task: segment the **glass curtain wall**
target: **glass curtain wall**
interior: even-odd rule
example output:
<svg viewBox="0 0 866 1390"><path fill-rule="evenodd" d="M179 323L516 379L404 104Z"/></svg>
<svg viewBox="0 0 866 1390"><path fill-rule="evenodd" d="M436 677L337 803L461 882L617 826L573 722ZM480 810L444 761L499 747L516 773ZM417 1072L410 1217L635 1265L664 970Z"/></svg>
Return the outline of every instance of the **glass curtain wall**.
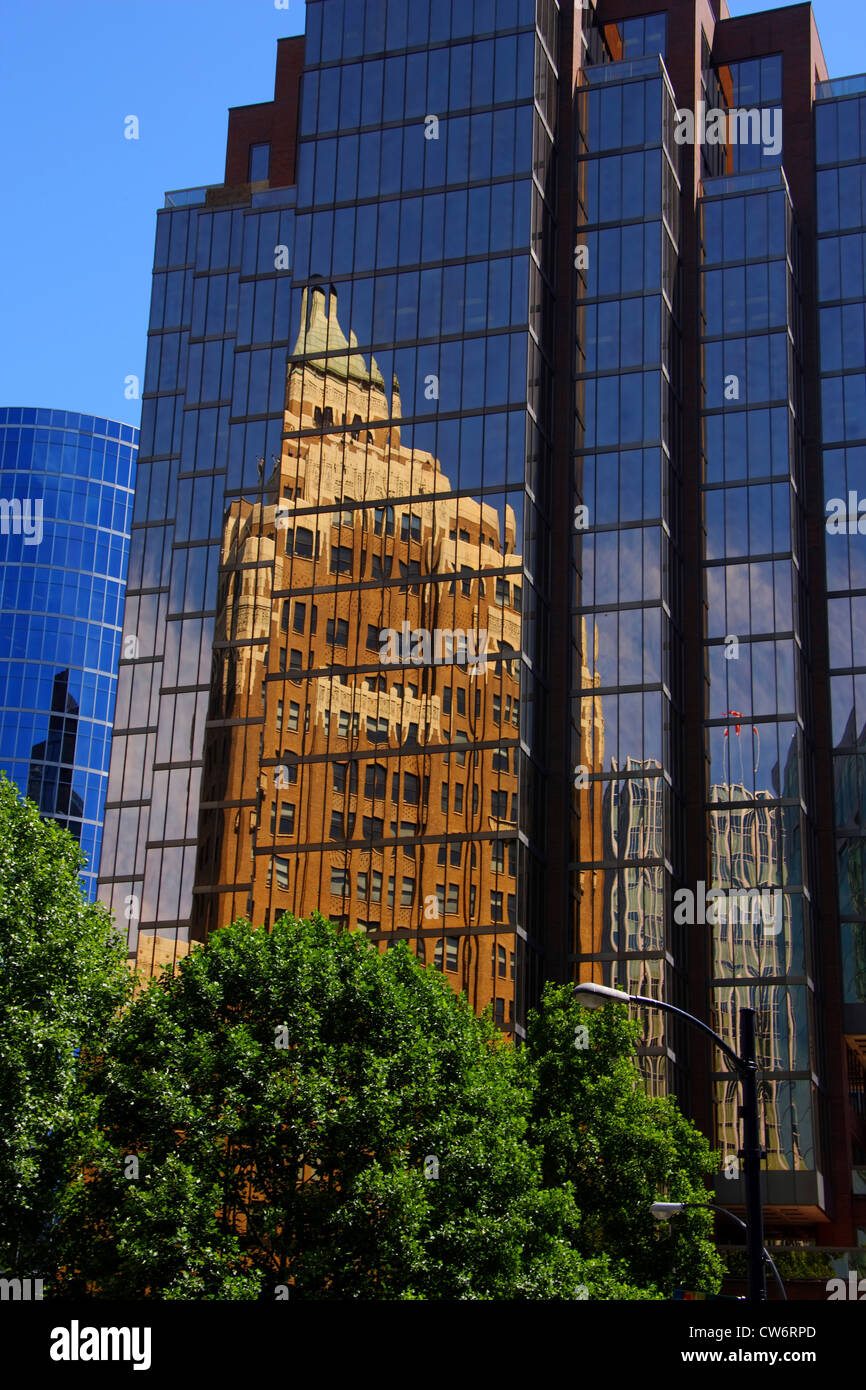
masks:
<svg viewBox="0 0 866 1390"><path fill-rule="evenodd" d="M798 232L783 172L772 171L705 181L700 205L706 631L709 875L706 890L724 895L707 906L705 926L711 937L711 1010L713 1027L738 1049L738 1008L756 1008L768 1171L789 1173L818 1169L817 1054L811 941L813 913L811 888L814 847L811 821L808 668L802 622L805 614L801 333ZM716 1054L714 1087L717 1135L727 1161L739 1151L739 1083L721 1054Z"/></svg>
<svg viewBox="0 0 866 1390"><path fill-rule="evenodd" d="M134 427L73 412L46 409L0 408L0 767L47 817L66 827L78 841L87 861L81 877L89 898L95 897L112 734L138 433Z"/></svg>
<svg viewBox="0 0 866 1390"><path fill-rule="evenodd" d="M579 159L577 172L581 212L575 260L578 269L575 506L575 552L578 578L573 607L580 652L574 700L574 767L579 818L578 861L572 865L575 906L573 952L581 974L645 996L681 1000L685 959L671 916L672 896L682 873L680 563L679 558L681 355L678 315L680 192L672 88L659 55L588 68L579 98ZM644 1011L643 1063L651 1088L661 1091L676 1080L674 1035L663 1014Z"/></svg>
<svg viewBox="0 0 866 1390"><path fill-rule="evenodd" d="M553 152L557 105L558 5L527 0L444 4L311 0L308 7L296 191L252 191L245 206L219 209L216 191L161 213L144 420L146 461L137 498L128 626L140 636L139 656L120 676L128 685L103 877L116 909L144 933L139 958L206 933L242 914L265 926L283 912L322 912L386 945L402 938L505 1027L518 1024L534 951L523 954L542 908L548 525L544 494L550 442Z"/></svg>
<svg viewBox="0 0 866 1390"><path fill-rule="evenodd" d="M227 494L257 483L263 458L279 454L289 326L290 282L284 265L292 243L292 190L259 191L233 208L219 208L203 189L168 196L158 217L141 436L141 462L135 496L123 645L99 893L126 927L131 954L147 969L186 951L193 908L205 726L209 706L218 582Z"/></svg>
<svg viewBox="0 0 866 1390"><path fill-rule="evenodd" d="M843 970L844 1030L860 1050L860 1062L849 1055L852 1097L862 1095L863 1039L866 1035L866 708L866 78L818 84L816 112L819 307L823 461L826 519L826 549L837 874ZM865 1190L866 1149L862 1149L854 1178L856 1192Z"/></svg>
<svg viewBox="0 0 866 1390"><path fill-rule="evenodd" d="M226 516L217 622L222 654L211 724L217 785L208 787L208 803L231 799L232 786L256 787L257 801L249 813L211 818L203 844L221 886L236 879L232 911L247 910L266 923L282 912L321 909L332 919L388 946L402 938L507 1029L515 1025L524 978L522 944L541 905L542 771L547 585L540 491L549 434L549 273L557 5L547 5L537 34L533 2L494 5L310 3L302 96L289 359L284 364L284 406L279 450L263 464L260 496L244 495ZM217 893L201 901L200 933L230 916ZM224 729L239 716L249 723L245 736Z"/></svg>

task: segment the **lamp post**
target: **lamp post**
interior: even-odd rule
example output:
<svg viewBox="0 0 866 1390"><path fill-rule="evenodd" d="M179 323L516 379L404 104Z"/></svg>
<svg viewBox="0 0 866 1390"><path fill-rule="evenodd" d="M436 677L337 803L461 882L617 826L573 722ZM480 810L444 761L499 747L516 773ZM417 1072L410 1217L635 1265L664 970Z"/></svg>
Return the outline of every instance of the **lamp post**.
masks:
<svg viewBox="0 0 866 1390"><path fill-rule="evenodd" d="M733 1064L740 1080L742 1091L743 1146L742 1151L745 1189L748 1301L765 1301L767 1297L764 1260L763 1215L760 1187L760 1164L764 1155L760 1145L757 1081L757 1064L755 1052L755 1010L743 1007L739 1010L741 1055L737 1054L714 1030L692 1015L666 1002L629 994L611 987L592 983L581 983L574 986L575 999L585 1008L596 1009L614 1002L639 1004L678 1016L694 1027L708 1035Z"/></svg>

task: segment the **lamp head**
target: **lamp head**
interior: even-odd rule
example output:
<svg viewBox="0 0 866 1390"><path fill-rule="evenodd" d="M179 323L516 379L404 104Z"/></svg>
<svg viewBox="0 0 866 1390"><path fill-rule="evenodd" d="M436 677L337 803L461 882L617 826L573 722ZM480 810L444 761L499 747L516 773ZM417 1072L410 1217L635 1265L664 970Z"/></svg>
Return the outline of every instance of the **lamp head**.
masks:
<svg viewBox="0 0 866 1390"><path fill-rule="evenodd" d="M664 1221L668 1221L683 1211L684 1207L684 1203L658 1202L654 1202L651 1207L652 1214L657 1220Z"/></svg>
<svg viewBox="0 0 866 1390"><path fill-rule="evenodd" d="M603 985L588 982L575 984L573 988L576 1001L584 1007L590 1009L598 1009L612 1002L621 1002L628 1003L630 999L629 994Z"/></svg>

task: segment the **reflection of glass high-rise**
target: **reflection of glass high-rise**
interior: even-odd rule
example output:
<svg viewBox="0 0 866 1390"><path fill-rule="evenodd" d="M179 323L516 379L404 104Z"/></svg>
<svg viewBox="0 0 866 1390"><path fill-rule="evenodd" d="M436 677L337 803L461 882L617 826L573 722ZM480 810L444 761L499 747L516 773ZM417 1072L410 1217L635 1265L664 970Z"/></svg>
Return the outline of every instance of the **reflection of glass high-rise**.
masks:
<svg viewBox="0 0 866 1390"><path fill-rule="evenodd" d="M385 948L399 937L519 1036L543 979L593 978L681 1004L732 1036L739 1006L758 1008L764 1065L768 1222L803 1239L853 1246L866 1218L851 1177L856 1104L858 1051L866 1058L860 805L866 574L860 534L831 536L820 524L825 497L849 498L865 456L862 342L861 85L830 84L808 6L738 18L700 0L561 5L555 1L308 0L305 35L279 43L275 100L231 112L224 185L169 194L160 214L126 625L138 647L123 663L101 882L140 964L156 965L241 913L265 927L281 912L322 911ZM701 1039L647 1010L641 1057L650 1086L671 1089L728 1154L739 1144L730 1075ZM673 914L676 895L699 886L781 893L778 933L748 933L738 921L686 925ZM702 104L734 113L724 145L682 142L679 112ZM721 1201L743 1199L737 1179L719 1178ZM486 635L484 670L465 660Z"/></svg>
<svg viewBox="0 0 866 1390"><path fill-rule="evenodd" d="M79 706L69 693L70 671L58 672L54 681L47 739L33 746L27 785L27 796L38 804L41 812L64 825L79 839L85 803L72 785L75 772Z"/></svg>
<svg viewBox="0 0 866 1390"><path fill-rule="evenodd" d="M89 896L95 896L110 757L138 432L134 427L62 410L0 408L0 767L47 817L69 829L88 860L81 878Z"/></svg>

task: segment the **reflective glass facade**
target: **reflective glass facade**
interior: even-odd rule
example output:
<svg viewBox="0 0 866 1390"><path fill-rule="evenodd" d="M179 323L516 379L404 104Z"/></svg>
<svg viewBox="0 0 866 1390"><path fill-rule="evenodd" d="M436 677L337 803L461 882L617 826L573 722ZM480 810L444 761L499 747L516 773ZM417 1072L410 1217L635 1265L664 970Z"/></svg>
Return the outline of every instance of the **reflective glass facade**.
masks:
<svg viewBox="0 0 866 1390"><path fill-rule="evenodd" d="M36 802L43 814L66 827L78 841L87 861L82 877L89 896L95 896L111 741L138 438L135 427L78 413L46 409L0 408L0 766L23 793Z"/></svg>
<svg viewBox="0 0 866 1390"><path fill-rule="evenodd" d="M859 1170L853 1113L866 1110L858 803L858 566L856 534L825 538L821 502L851 494L864 437L861 85L818 87L826 68L807 8L732 20L705 0L565 6L546 0L307 0L305 38L280 41L274 102L230 113L225 185L169 194L158 221L150 336L124 633L137 639L122 659L100 882L139 962L152 969L239 915L267 928L283 912L321 911L385 949L400 939L518 1038L545 977L593 979L682 1005L734 1040L739 1007L758 1009L769 1220L837 1248L856 1243ZM739 1121L731 1075L691 1034L643 1007L642 1067L651 1090L673 1089L728 1159L738 1157ZM682 140L682 113L713 109L722 138ZM743 1201L735 1164L717 1183L727 1206ZM818 234L822 352L812 250Z"/></svg>
<svg viewBox="0 0 866 1390"><path fill-rule="evenodd" d="M712 1008L714 1028L736 1048L738 1009L745 1004L757 1010L762 1053L765 1136L770 1171L816 1170L818 1086L823 1068L817 1045L812 944L814 829L812 820L808 642L805 636L802 361L802 312L799 277L799 240L787 184L779 171L705 181L700 206L705 559L708 785L706 813L712 887L729 896L712 929ZM726 1153L737 1154L739 1085L718 1053L714 1086L718 1135Z"/></svg>
<svg viewBox="0 0 866 1390"><path fill-rule="evenodd" d="M574 502L576 565L573 620L579 637L580 684L573 692L572 728L579 825L577 862L572 867L576 959L581 974L644 996L681 999L685 955L671 916L672 893L683 877L682 819L680 571L677 534L681 484L681 348L679 333L680 152L673 142L675 97L659 55L587 69L578 105L580 140L577 173L581 214L576 243L587 250L577 312L577 442ZM655 1088L665 1089L671 1048L663 1014L648 1015L644 1066Z"/></svg>
<svg viewBox="0 0 866 1390"><path fill-rule="evenodd" d="M838 95L836 82L819 86L816 119L818 215L818 278L824 490L832 726L835 850L841 933L845 1033L859 1040L866 1039L866 851L864 761L866 742L866 82L860 81L861 94ZM866 1168L866 1150L860 1150L858 1168ZM854 1177L862 1191L862 1171Z"/></svg>
<svg viewBox="0 0 866 1390"><path fill-rule="evenodd" d="M134 521L127 626L140 637L138 657L121 666L114 769L102 869L106 895L130 925L130 949L154 960L244 913L265 925L283 911L322 911L385 942L402 936L510 1029L542 900L546 616L545 519L538 497L550 444L549 351L542 342L551 294L549 183L556 116L556 5L537 31L534 0L448 11L440 6L309 6L295 190L250 192L244 208L182 207L161 212L143 419L142 468Z"/></svg>
<svg viewBox="0 0 866 1390"><path fill-rule="evenodd" d="M773 122L769 119L774 111L782 114L782 87L783 61L780 53L723 65L717 70L718 84L714 106L743 113L743 129L754 135L760 120L762 138L732 139L727 149L729 172L740 173L765 170L783 164L783 149L773 149Z"/></svg>

